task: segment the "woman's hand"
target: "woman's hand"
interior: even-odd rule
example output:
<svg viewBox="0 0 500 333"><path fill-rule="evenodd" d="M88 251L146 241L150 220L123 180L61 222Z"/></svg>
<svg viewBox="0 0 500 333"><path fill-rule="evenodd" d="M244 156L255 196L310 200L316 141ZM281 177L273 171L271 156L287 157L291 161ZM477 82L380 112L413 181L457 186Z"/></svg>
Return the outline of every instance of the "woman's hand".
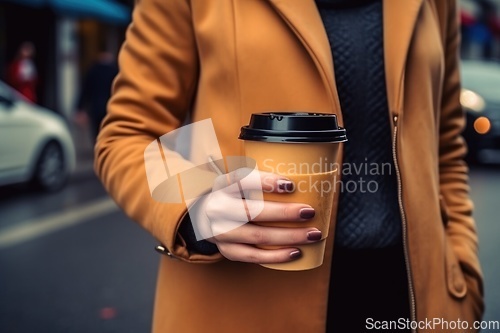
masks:
<svg viewBox="0 0 500 333"><path fill-rule="evenodd" d="M300 203L285 203L265 201L260 198L250 200L248 194L252 192L275 192L285 196L294 191L294 184L287 178L274 174L245 169L239 169L228 174L222 175L216 179L212 193L205 198L199 207L203 210L207 217L211 235L207 240L217 245L221 254L229 260L262 264L287 262L298 258L302 255L296 245L313 243L319 241L322 237L321 231L315 228L282 228L258 225L246 222L251 221L264 223L274 221L305 221L314 217L315 213L314 209L309 205ZM282 247L278 249L259 249L254 245L275 245ZM243 192L246 198L242 200Z"/></svg>

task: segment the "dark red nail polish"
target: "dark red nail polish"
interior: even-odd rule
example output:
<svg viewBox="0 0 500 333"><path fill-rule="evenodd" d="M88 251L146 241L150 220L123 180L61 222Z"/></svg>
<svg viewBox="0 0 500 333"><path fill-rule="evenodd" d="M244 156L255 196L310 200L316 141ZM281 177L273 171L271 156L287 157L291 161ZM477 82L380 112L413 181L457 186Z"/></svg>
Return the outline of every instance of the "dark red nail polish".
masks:
<svg viewBox="0 0 500 333"><path fill-rule="evenodd" d="M282 192L293 192L294 190L294 185L292 181L286 180L278 180L277 182L279 191Z"/></svg>
<svg viewBox="0 0 500 333"><path fill-rule="evenodd" d="M312 208L304 208L300 210L300 217L303 219L310 219L314 217L315 215L315 210Z"/></svg>
<svg viewBox="0 0 500 333"><path fill-rule="evenodd" d="M290 253L290 258L293 259L297 259L301 257L302 255L301 251L299 250L295 250Z"/></svg>
<svg viewBox="0 0 500 333"><path fill-rule="evenodd" d="M311 231L307 233L307 239L310 241L317 241L321 240L322 236L322 232L320 231Z"/></svg>

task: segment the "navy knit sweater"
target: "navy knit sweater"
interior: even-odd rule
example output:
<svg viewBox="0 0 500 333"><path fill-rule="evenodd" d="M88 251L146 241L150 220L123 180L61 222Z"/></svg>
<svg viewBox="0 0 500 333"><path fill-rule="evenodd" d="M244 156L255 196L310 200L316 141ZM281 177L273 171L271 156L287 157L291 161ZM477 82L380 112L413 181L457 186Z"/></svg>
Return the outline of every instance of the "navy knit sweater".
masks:
<svg viewBox="0 0 500 333"><path fill-rule="evenodd" d="M356 249L382 248L401 243L401 221L397 197L397 180L393 160L390 121L386 91L384 64L382 5L381 0L316 0L331 46L335 72L335 78L341 105L343 118L349 141L345 144L342 177L342 181L335 237L335 246Z"/></svg>

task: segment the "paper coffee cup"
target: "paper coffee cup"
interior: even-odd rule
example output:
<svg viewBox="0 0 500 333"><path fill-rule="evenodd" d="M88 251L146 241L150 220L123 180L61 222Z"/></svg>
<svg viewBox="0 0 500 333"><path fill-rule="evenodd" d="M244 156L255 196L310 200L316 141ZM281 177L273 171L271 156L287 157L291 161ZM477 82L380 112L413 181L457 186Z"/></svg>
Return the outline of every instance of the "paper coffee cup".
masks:
<svg viewBox="0 0 500 333"><path fill-rule="evenodd" d="M313 219L303 222L274 221L270 222L251 222L262 225L268 226L294 228L303 227L313 227L322 231L323 239L316 243L297 246L303 254L299 259L286 263L261 265L266 267L281 270L305 270L317 267L322 264L329 227L333 203L333 197L338 169L336 162L340 143L347 141L345 129L339 127L334 114L272 112L252 115L249 125L241 128L240 139L244 140L245 155L255 161L259 170L283 175L295 182L295 192L287 194L264 193L263 199L269 201L305 203L313 207L317 213ZM259 246L268 249L281 247Z"/></svg>

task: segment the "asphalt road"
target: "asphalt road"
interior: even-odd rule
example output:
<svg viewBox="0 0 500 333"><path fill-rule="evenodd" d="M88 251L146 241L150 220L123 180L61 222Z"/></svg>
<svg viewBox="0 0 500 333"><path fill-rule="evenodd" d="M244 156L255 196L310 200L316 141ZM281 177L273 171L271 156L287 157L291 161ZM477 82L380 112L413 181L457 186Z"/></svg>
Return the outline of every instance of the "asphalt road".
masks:
<svg viewBox="0 0 500 333"><path fill-rule="evenodd" d="M149 235L134 223L127 219L106 196L105 192L97 180L90 175L72 183L68 188L58 194L44 195L21 188L12 188L0 190L0 333L91 333L124 332L137 333L150 331L158 255L153 250L155 243ZM2 247L1 235L12 231L14 226L28 226L34 224L44 224L49 227L34 230L41 235L34 237L28 228L17 237L18 243ZM59 220L58 229L46 223ZM64 224L71 219L78 220L80 224ZM79 210L78 216L64 215Z"/></svg>
<svg viewBox="0 0 500 333"><path fill-rule="evenodd" d="M471 193L475 206L475 211L474 215L476 220L479 235L480 247L480 257L484 274L486 310L484 321L500 321L500 231L500 166L493 168L476 168L471 170ZM500 332L500 330L483 330L483 332Z"/></svg>
<svg viewBox="0 0 500 333"><path fill-rule="evenodd" d="M158 256L153 250L155 242L146 232L125 217L109 199L99 182L89 173L73 180L65 190L54 194L45 194L34 192L24 186L0 188L0 332L11 333L105 333L109 332L132 333L149 332L151 319ZM476 207L475 213L481 242L481 257L485 275L487 311L485 320L500 320L500 262L498 258L500 251L499 195L500 191L500 168L474 168L471 173L471 188Z"/></svg>

